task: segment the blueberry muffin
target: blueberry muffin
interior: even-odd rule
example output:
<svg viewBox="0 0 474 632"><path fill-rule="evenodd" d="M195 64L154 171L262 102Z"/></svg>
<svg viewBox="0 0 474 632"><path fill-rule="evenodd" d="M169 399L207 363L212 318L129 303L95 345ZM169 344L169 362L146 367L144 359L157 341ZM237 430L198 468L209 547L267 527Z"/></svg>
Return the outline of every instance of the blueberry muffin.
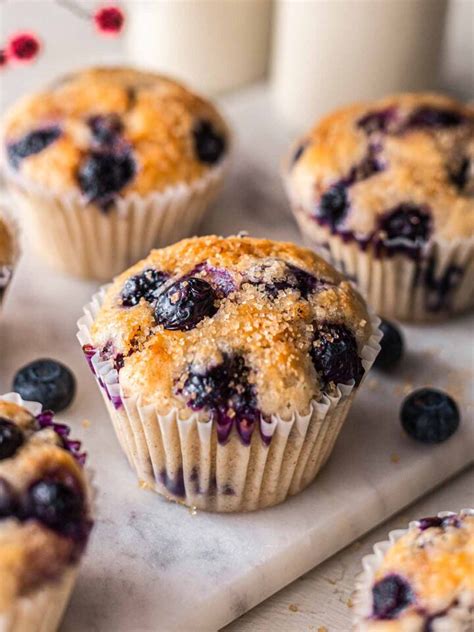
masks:
<svg viewBox="0 0 474 632"><path fill-rule="evenodd" d="M327 116L296 144L285 166L285 178L294 213L307 243L329 256L331 261L355 282L376 311L387 316L408 320L420 320L446 317L471 307L474 301L474 108L440 95L422 93L393 96L371 103L362 103L346 107Z"/></svg>
<svg viewBox="0 0 474 632"><path fill-rule="evenodd" d="M222 178L223 167L229 146L229 132L223 119L212 105L173 80L162 76L129 68L109 68L87 69L60 79L45 90L24 98L12 106L5 116L2 143L4 165L8 182L25 216L25 226L39 253L62 270L85 277L108 279L147 254L152 247L164 245L194 233Z"/></svg>
<svg viewBox="0 0 474 632"><path fill-rule="evenodd" d="M7 289L10 284L15 266L18 256L18 241L15 227L7 212L6 208L0 203L0 308L6 293Z"/></svg>
<svg viewBox="0 0 474 632"><path fill-rule="evenodd" d="M56 629L69 599L92 525L90 492L83 470L85 455L81 453L79 442L68 440L68 426L55 423L51 413L40 413L41 405L24 402L17 394L0 397L0 630L7 632L50 632Z"/></svg>
<svg viewBox="0 0 474 632"><path fill-rule="evenodd" d="M359 632L470 632L474 626L474 510L464 510L458 514L444 512L435 517L426 518L412 523L409 529L392 532L389 542L381 543L375 547L375 554L364 559L364 573L360 579L357 595L355 629Z"/></svg>
<svg viewBox="0 0 474 632"><path fill-rule="evenodd" d="M185 240L165 249L152 251L150 256L122 274L86 307L86 315L79 323L79 339L101 387L122 446L143 484L174 500L206 510L221 511L251 510L275 504L309 485L329 455L359 385L378 352L378 329L361 298L345 278L312 252L290 244L239 236L226 238L212 236Z"/></svg>

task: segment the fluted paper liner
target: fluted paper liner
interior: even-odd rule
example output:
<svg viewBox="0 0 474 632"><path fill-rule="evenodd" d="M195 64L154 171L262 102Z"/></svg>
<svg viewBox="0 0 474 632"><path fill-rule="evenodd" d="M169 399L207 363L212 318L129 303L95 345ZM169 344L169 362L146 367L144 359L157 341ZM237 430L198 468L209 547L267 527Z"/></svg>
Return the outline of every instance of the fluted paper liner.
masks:
<svg viewBox="0 0 474 632"><path fill-rule="evenodd" d="M56 269L75 276L100 280L107 280L120 273L147 255L152 248L165 246L195 234L209 205L216 196L223 178L227 160L225 158L220 165L211 169L200 178L189 184L182 184L143 196L133 193L120 197L105 212L91 204L87 204L78 192L61 195L44 189L30 182L25 182L9 170L7 180L10 191L20 210L29 241L41 257Z"/></svg>
<svg viewBox="0 0 474 632"><path fill-rule="evenodd" d="M79 572L79 564L66 566L60 577L53 580L47 580L44 584L27 595L17 598L6 612L0 612L0 632L55 632L58 628L64 612L68 603ZM23 407L36 417L42 410L42 406L39 402L24 401L18 393L10 393L0 396L0 401L7 401ZM94 508L96 493L96 489L93 483L94 473L88 468L84 468L87 483L91 516L95 513Z"/></svg>
<svg viewBox="0 0 474 632"><path fill-rule="evenodd" d="M381 564L388 549L411 529L418 527L418 521L413 521L409 523L408 529L399 529L389 532L387 540L376 543L373 547L373 553L364 556L362 560L363 571L359 575L356 580L354 599L354 605L353 628L354 632L364 632L366 628L365 621L372 613L372 587L375 582L376 573ZM443 618L443 622L439 628L440 631L453 632L467 632L472 619L468 607L459 606L451 608L447 616ZM474 509L466 508L460 511L460 515L474 515ZM456 514L450 511L438 512L437 516L441 518ZM435 624L434 632L438 630Z"/></svg>
<svg viewBox="0 0 474 632"><path fill-rule="evenodd" d="M7 203L3 203L3 195L0 199L0 210L2 217L6 222L10 232L14 241L13 255L12 260L5 264L0 264L0 311L8 288L12 280L15 267L20 255L19 240L19 232L17 224L13 219L7 208Z"/></svg>
<svg viewBox="0 0 474 632"><path fill-rule="evenodd" d="M178 409L172 409L164 416L152 405L143 405L139 397L125 397L118 380L118 374L111 360L103 361L98 352L88 358L106 404L120 444L142 485L155 490L168 498L203 510L224 512L253 510L281 503L288 495L297 494L312 481L329 456L357 390L351 385L338 385L335 397L325 395L320 402L313 401L307 414L294 414L289 421L273 415L270 421L261 420L261 428L255 427L250 444L245 446L234 427L226 444L218 443L215 422L210 418L203 421L202 415L191 413L187 419L180 419ZM78 338L82 346L92 344L90 329L100 308L106 291L104 286L84 309L85 314L78 322ZM379 319L371 314L372 336L360 354L366 374L378 354L381 334L378 328Z"/></svg>
<svg viewBox="0 0 474 632"><path fill-rule="evenodd" d="M321 226L302 209L295 204L293 211L307 246L311 248L327 259L353 281L374 310L380 315L406 321L421 321L438 320L474 307L474 237L449 241L433 238L417 260L401 253L377 257L370 244L364 251L357 242L345 242L339 235L333 235L328 228ZM448 297L446 309L434 309L433 300L433 291L429 289L423 279L428 263L433 260L433 272L435 280L442 278L450 266L460 267L463 271L461 281Z"/></svg>

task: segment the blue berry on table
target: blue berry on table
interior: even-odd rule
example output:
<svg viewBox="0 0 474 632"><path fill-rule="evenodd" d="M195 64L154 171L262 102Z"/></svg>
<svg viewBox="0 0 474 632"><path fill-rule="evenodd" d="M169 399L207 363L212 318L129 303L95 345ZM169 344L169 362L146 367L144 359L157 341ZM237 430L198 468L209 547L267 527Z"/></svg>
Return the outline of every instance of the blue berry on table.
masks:
<svg viewBox="0 0 474 632"><path fill-rule="evenodd" d="M63 364L51 359L40 359L30 363L19 370L13 380L13 390L20 394L22 398L28 401L35 401L41 403L44 409L59 412L67 407L73 400L76 388L75 379L70 370Z"/></svg>
<svg viewBox="0 0 474 632"><path fill-rule="evenodd" d="M402 404L400 415L402 426L409 436L420 442L432 444L443 442L453 435L459 426L460 420L459 410L454 400L447 394L439 390L431 388L421 388L408 395Z"/></svg>
<svg viewBox="0 0 474 632"><path fill-rule="evenodd" d="M383 336L380 342L381 349L373 365L378 369L389 370L395 367L400 361L404 351L404 344L402 335L400 329L392 323L384 319L382 319L380 326Z"/></svg>

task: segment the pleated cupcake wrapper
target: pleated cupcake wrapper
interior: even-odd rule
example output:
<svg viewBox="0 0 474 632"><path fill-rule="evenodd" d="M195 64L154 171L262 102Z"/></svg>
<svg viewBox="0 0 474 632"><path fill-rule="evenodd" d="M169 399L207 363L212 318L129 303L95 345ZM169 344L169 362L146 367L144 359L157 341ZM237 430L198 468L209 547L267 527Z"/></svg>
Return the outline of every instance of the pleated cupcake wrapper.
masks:
<svg viewBox="0 0 474 632"><path fill-rule="evenodd" d="M43 585L24 596L18 597L6 612L0 612L0 632L55 632L59 625L72 593L79 571L79 564L67 566L61 576L53 580L46 581ZM23 407L36 417L42 410L42 405L37 402L23 400L18 393L8 393L0 396L0 401L6 401ZM94 483L94 472L89 468L83 468L88 492L89 509L92 517L96 514L96 505L97 489Z"/></svg>
<svg viewBox="0 0 474 632"><path fill-rule="evenodd" d="M420 321L439 320L455 313L460 313L474 306L474 237L450 241L436 240L425 249L417 261L403 254L387 255L378 258L371 245L364 251L357 242L346 242L337 235L332 235L328 228L320 226L300 208L295 206L293 210L306 244L327 259L354 282L375 311L379 314L391 318L408 321ZM447 308L436 309L438 294L427 286L424 279L426 268L431 259L433 263L433 279L440 279L446 274L450 266L457 266L463 269L462 277L458 286L445 298Z"/></svg>
<svg viewBox="0 0 474 632"><path fill-rule="evenodd" d="M104 212L94 205L86 204L80 194L75 192L60 195L23 181L9 171L7 181L11 192L21 212L29 240L40 256L56 269L78 277L108 280L147 255L152 248L165 246L195 234L209 205L217 195L226 166L226 160L193 183L170 187L164 191L141 196L135 193L117 199L113 206Z"/></svg>
<svg viewBox="0 0 474 632"><path fill-rule="evenodd" d="M354 632L365 632L367 621L371 614L373 605L372 598L372 588L376 580L376 575L389 548L394 544L411 529L416 528L418 524L417 520L409 523L408 529L399 529L389 532L387 540L376 543L373 547L373 553L363 557L362 562L363 571L357 576L354 596L353 625ZM450 608L449 613L439 621L439 628L434 622L433 632L467 632L472 629L468 626L473 622L472 618L473 614L469 612L469 607L465 604L459 604L459 606ZM466 508L459 511L461 515L474 515L474 509ZM442 518L457 514L449 511L438 512L437 516Z"/></svg>
<svg viewBox="0 0 474 632"><path fill-rule="evenodd" d="M325 395L320 402L312 401L308 414L296 414L287 421L275 415L269 421L261 420L260 427L255 428L249 445L244 444L234 426L227 442L222 445L217 439L216 422L197 413L192 414L186 419L179 419L179 410L173 409L163 415L154 405L144 405L138 397L128 397L123 393L112 360L102 361L98 352L91 351L86 355L105 401L120 444L143 487L151 488L169 498L203 510L224 512L253 510L281 503L288 495L297 494L312 481L329 456L345 419L357 389L350 385L338 385L335 397ZM82 346L92 344L90 329L101 306L107 288L102 288L84 309L85 314L78 322L78 338ZM372 336L361 352L362 361L366 374L378 354L381 334L378 328L379 319L371 314Z"/></svg>
<svg viewBox="0 0 474 632"><path fill-rule="evenodd" d="M4 203L4 196L0 194L0 208L2 217L6 222L14 242L13 256L11 261L6 264L0 264L0 310L8 288L12 280L14 271L15 268L20 255L19 236L19 229L16 222L8 211L8 201L6 198Z"/></svg>

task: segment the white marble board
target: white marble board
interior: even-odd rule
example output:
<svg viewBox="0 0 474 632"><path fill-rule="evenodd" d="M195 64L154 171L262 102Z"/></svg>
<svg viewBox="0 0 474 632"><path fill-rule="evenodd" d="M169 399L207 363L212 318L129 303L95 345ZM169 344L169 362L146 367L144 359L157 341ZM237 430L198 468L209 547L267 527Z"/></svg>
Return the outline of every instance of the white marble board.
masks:
<svg viewBox="0 0 474 632"><path fill-rule="evenodd" d="M27 246L4 311L0 329L0 392L9 391L14 370L33 358L48 356L62 360L74 370L79 386L76 401L60 418L72 424L75 435L84 441L99 489L97 526L62 628L63 632L103 632L206 631L220 628L352 541L372 527L469 464L474 453L472 316L463 317L445 325L404 328L409 352L402 368L388 379L374 372L361 392L326 468L307 490L278 507L247 515L215 515L191 512L140 489L117 444L103 404L75 338L77 318L97 285L65 278L48 270L30 254ZM223 103L237 131L236 159L227 187L203 230L226 234L244 229L255 235L298 240L298 233L288 213L277 175L279 157L289 138L272 116L267 94L261 87ZM418 445L402 434L397 416L403 392L422 384L434 384L451 391L462 407L463 425L451 440L437 447Z"/></svg>

